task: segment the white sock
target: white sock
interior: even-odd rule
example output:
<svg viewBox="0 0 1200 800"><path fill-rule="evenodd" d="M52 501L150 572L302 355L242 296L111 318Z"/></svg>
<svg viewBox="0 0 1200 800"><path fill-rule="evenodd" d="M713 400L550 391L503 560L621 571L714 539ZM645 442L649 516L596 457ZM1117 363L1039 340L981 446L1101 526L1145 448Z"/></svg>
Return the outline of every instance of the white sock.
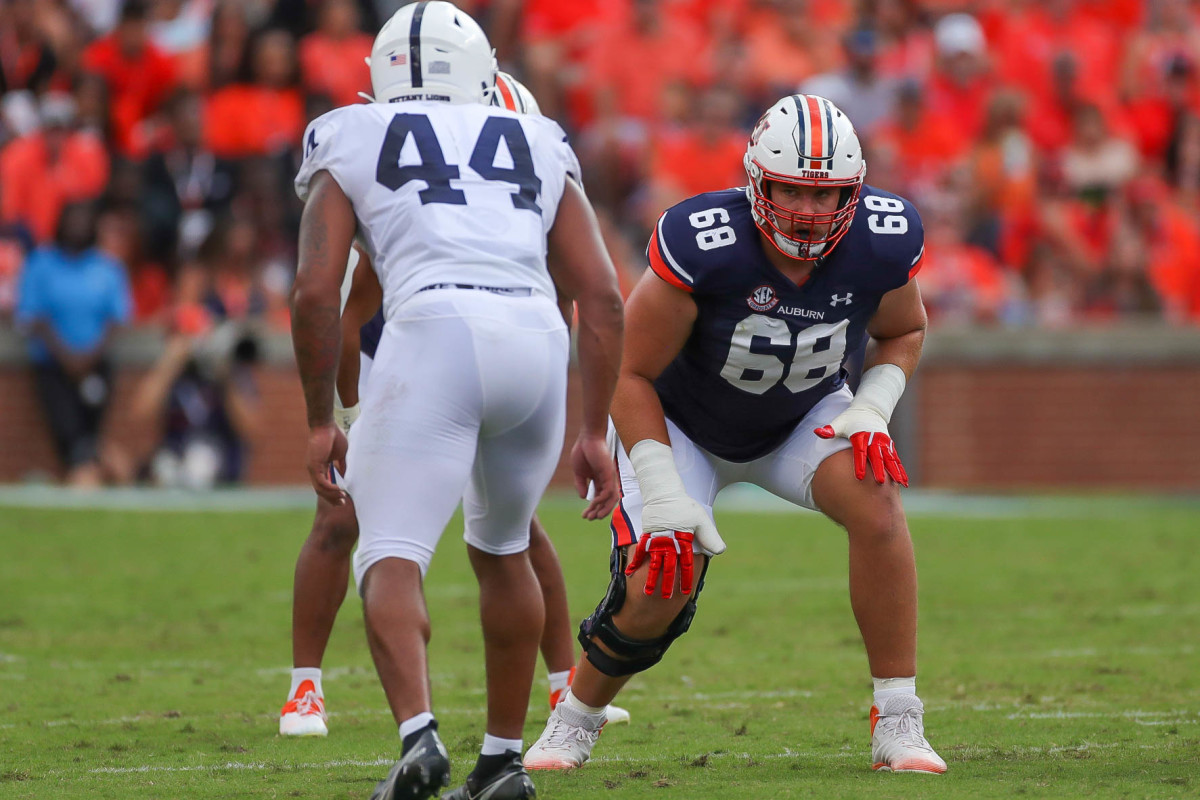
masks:
<svg viewBox="0 0 1200 800"><path fill-rule="evenodd" d="M308 680L314 683L316 693L319 697L323 697L322 677L322 672L320 668L292 668L291 686L288 696L289 700L294 698L297 690L302 682Z"/></svg>
<svg viewBox="0 0 1200 800"><path fill-rule="evenodd" d="M519 754L523 751L523 741L520 739L507 739L494 736L485 733L481 750L481 755L486 756L502 755L508 751L513 751Z"/></svg>
<svg viewBox="0 0 1200 800"><path fill-rule="evenodd" d="M570 669L559 672L554 672L548 673L549 686L551 693L568 688L571 671Z"/></svg>
<svg viewBox="0 0 1200 800"><path fill-rule="evenodd" d="M915 676L910 677L882 678L873 678L874 690L874 704L881 709L886 700L892 696L904 694L916 695L915 682Z"/></svg>
<svg viewBox="0 0 1200 800"><path fill-rule="evenodd" d="M593 707L586 704L581 701L574 695L573 691L568 691L563 701L576 710L591 715L598 715L604 712L606 707Z"/></svg>
<svg viewBox="0 0 1200 800"><path fill-rule="evenodd" d="M420 730L430 724L435 718L431 712L422 712L402 722L399 728L399 733L401 740L410 734Z"/></svg>

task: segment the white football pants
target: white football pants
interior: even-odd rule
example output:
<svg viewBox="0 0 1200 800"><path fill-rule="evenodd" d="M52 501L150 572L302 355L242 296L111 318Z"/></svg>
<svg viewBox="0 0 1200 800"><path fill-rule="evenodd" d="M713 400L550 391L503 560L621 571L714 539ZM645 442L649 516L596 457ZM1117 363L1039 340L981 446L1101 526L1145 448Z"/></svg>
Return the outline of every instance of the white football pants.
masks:
<svg viewBox="0 0 1200 800"><path fill-rule="evenodd" d="M439 289L420 292L405 302L385 327L361 400L362 414L351 430L346 486L354 502L361 531L353 566L360 592L368 568L384 558L400 558L417 562L424 576L445 526L462 499L465 521L464 541L496 556L518 553L528 548L530 519L557 465L564 436L569 337L558 309L551 300L537 296L509 297L476 290Z"/></svg>

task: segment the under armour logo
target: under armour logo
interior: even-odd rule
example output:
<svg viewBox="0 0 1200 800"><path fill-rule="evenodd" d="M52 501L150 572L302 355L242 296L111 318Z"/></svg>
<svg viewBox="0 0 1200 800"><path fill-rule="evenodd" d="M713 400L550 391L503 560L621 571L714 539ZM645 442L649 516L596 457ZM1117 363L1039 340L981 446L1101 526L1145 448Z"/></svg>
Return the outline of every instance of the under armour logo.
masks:
<svg viewBox="0 0 1200 800"><path fill-rule="evenodd" d="M830 305L834 307L840 304L850 304L852 301L852 293L848 291L844 297L839 297L835 292L832 296Z"/></svg>

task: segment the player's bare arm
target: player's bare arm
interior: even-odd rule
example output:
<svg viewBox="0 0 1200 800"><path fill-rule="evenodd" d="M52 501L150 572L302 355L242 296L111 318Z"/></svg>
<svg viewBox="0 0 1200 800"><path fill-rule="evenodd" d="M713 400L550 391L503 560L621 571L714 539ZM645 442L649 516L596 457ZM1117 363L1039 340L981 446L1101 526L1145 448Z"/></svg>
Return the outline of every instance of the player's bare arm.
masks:
<svg viewBox="0 0 1200 800"><path fill-rule="evenodd" d="M902 369L907 379L912 377L921 356L927 325L927 317L917 281L914 277L906 284L885 294L867 326L867 330L872 339L863 371L880 364L894 364Z"/></svg>
<svg viewBox="0 0 1200 800"><path fill-rule="evenodd" d="M621 439L628 447L647 439L669 445L664 413L653 382L681 351L690 334L698 312L695 302L688 293L670 285L651 270L647 270L631 294L626 307L626 327L628 332L616 391L613 398L611 416Z"/></svg>
<svg viewBox="0 0 1200 800"><path fill-rule="evenodd" d="M349 200L329 173L323 170L314 175L301 221L297 275L291 292L292 338L305 398L310 433L306 463L314 487L319 495L336 504L345 503L345 493L330 481L329 467L332 462L345 471L346 438L333 422L334 387L341 344L340 288L346 267L346 253L350 251L357 222Z"/></svg>
<svg viewBox="0 0 1200 800"><path fill-rule="evenodd" d="M633 464L645 502L642 517L644 533L627 567L626 574L631 576L648 560L650 565L642 591L652 595L661 578L661 596L669 599L674 592L676 565L682 578L679 589L685 594L692 592L692 541L698 538L702 547L716 555L726 548L704 509L687 495L675 467L662 405L652 383L683 349L699 311L692 297L648 269L628 300L629 332L611 413L614 424Z"/></svg>
<svg viewBox="0 0 1200 800"><path fill-rule="evenodd" d="M343 407L348 409L358 405L358 386L360 367L360 330L378 311L382 302L382 290L368 256L361 248L355 245L359 260L352 279L351 287L341 319L341 350L336 381L337 393Z"/></svg>
<svg viewBox="0 0 1200 800"><path fill-rule="evenodd" d="M588 481L594 482L595 492L583 515L590 520L608 516L619 499L619 485L606 441L608 411L616 383L621 359L624 311L615 270L603 243L596 218L581 188L573 180L568 180L548 240L552 276L561 296L574 299L578 306L579 321L577 338L583 387L583 425L571 455L576 487L581 497L586 497Z"/></svg>
<svg viewBox="0 0 1200 800"><path fill-rule="evenodd" d="M890 479L904 486L908 486L908 478L887 427L908 379L912 376L920 359L927 323L927 318L916 279L910 279L906 284L885 294L867 326L871 344L861 382L852 405L828 424L815 430L823 438L845 437L852 442L855 476L860 480L864 479L869 465L875 482L882 484Z"/></svg>

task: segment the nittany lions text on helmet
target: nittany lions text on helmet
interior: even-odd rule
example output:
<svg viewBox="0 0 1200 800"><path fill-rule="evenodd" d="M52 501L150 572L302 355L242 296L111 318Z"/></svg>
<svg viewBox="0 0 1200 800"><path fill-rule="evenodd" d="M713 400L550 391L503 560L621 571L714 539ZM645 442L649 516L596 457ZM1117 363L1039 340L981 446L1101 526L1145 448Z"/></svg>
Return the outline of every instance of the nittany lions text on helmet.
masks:
<svg viewBox="0 0 1200 800"><path fill-rule="evenodd" d="M493 87L497 68L493 50L483 29L468 15L444 0L430 0L401 7L380 30L367 63L369 67L375 101L383 103L405 100L438 100L456 103L474 103L484 101Z"/></svg>
<svg viewBox="0 0 1200 800"><path fill-rule="evenodd" d="M782 99L764 113L753 130L744 159L749 184L746 190L755 222L782 253L794 259L811 261L827 256L837 245L848 230L855 213L866 172L866 165L858 137L848 117L827 99L813 95L796 94ZM801 213L790 211L771 199L767 181L796 185L839 188L840 195L837 210L827 213Z"/></svg>

